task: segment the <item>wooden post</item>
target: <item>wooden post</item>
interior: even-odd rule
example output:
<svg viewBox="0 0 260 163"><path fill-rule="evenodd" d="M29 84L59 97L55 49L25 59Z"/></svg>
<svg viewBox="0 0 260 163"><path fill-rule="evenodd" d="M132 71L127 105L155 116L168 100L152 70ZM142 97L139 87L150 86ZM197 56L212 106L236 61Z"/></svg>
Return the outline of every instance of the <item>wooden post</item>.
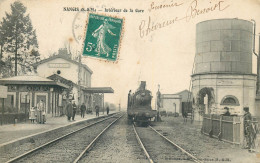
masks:
<svg viewBox="0 0 260 163"><path fill-rule="evenodd" d="M244 118L242 115L240 118L240 147L243 147L244 145Z"/></svg>
<svg viewBox="0 0 260 163"><path fill-rule="evenodd" d="M1 126L3 124L4 112L4 98L2 98L2 113L1 122Z"/></svg>
<svg viewBox="0 0 260 163"><path fill-rule="evenodd" d="M105 110L104 105L104 93L102 93L102 99L103 111L103 115L104 113L104 108Z"/></svg>
<svg viewBox="0 0 260 163"><path fill-rule="evenodd" d="M214 115L210 114L210 123L211 129L209 133L209 136L212 137L213 133L213 116Z"/></svg>
<svg viewBox="0 0 260 163"><path fill-rule="evenodd" d="M26 94L25 97L25 121L26 123L27 111L27 98L28 94Z"/></svg>
<svg viewBox="0 0 260 163"><path fill-rule="evenodd" d="M220 121L220 130L218 135L218 139L221 140L222 139L223 125L222 126L223 122L222 121L223 117L221 114L220 118L219 123Z"/></svg>
<svg viewBox="0 0 260 163"><path fill-rule="evenodd" d="M54 93L54 105L55 115L54 115L56 118L57 106L57 95L55 91Z"/></svg>
<svg viewBox="0 0 260 163"><path fill-rule="evenodd" d="M52 104L51 103L52 107L52 116L53 118L53 114L54 104L54 92L51 92L51 96Z"/></svg>

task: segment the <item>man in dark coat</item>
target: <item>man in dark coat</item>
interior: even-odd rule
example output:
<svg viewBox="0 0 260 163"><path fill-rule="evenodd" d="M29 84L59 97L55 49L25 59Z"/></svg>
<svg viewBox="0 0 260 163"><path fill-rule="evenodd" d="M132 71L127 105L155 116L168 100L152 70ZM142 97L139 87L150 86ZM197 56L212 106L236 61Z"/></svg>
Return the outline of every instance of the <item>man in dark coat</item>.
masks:
<svg viewBox="0 0 260 163"><path fill-rule="evenodd" d="M80 108L81 112L81 116L83 119L86 111L86 106L83 102Z"/></svg>
<svg viewBox="0 0 260 163"><path fill-rule="evenodd" d="M75 116L77 109L77 104L76 106L75 102L74 100L72 105L73 107L73 113L72 120L75 121Z"/></svg>
<svg viewBox="0 0 260 163"><path fill-rule="evenodd" d="M251 125L252 118L251 113L249 111L249 107L244 107L244 113L245 111L244 118L244 132L246 140L247 146L246 144L246 149L250 149L252 144L252 123Z"/></svg>
<svg viewBox="0 0 260 163"><path fill-rule="evenodd" d="M71 101L69 101L69 102L66 106L66 110L68 121L70 121L70 120L73 115L73 107Z"/></svg>
<svg viewBox="0 0 260 163"><path fill-rule="evenodd" d="M96 112L96 116L99 116L99 108L98 104L95 108Z"/></svg>
<svg viewBox="0 0 260 163"><path fill-rule="evenodd" d="M106 109L107 111L107 116L109 113L109 107L108 105Z"/></svg>

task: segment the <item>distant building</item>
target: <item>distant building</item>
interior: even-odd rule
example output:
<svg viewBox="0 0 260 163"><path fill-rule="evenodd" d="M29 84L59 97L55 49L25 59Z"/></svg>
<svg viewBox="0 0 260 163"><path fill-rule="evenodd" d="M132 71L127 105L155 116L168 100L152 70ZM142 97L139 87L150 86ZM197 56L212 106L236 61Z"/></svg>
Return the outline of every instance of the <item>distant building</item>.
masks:
<svg viewBox="0 0 260 163"><path fill-rule="evenodd" d="M193 98L192 96L192 92L191 92L187 90L183 90L183 91L176 93L176 94L181 96L181 102L191 102Z"/></svg>
<svg viewBox="0 0 260 163"><path fill-rule="evenodd" d="M160 112L166 112L167 115L171 114L176 112L177 113L181 114L181 96L176 94L161 94L161 101Z"/></svg>
<svg viewBox="0 0 260 163"><path fill-rule="evenodd" d="M185 104L186 107L186 103L192 104L192 95L190 91L186 90L179 92L175 94L161 94L161 106L160 111L164 111L167 113L165 114L179 113L180 115L182 114L182 110ZM190 104L189 106L191 106Z"/></svg>

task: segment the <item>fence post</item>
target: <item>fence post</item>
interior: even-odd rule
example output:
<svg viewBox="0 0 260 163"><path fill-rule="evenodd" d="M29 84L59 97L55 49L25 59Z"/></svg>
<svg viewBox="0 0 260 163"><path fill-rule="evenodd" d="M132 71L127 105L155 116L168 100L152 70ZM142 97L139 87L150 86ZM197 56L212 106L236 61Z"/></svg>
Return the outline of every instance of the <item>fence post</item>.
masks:
<svg viewBox="0 0 260 163"><path fill-rule="evenodd" d="M243 147L244 145L244 118L242 115L240 118L240 147Z"/></svg>
<svg viewBox="0 0 260 163"><path fill-rule="evenodd" d="M219 120L220 124L220 128L218 136L218 139L221 140L222 138L223 124L222 126L223 123L222 122L223 116L221 115Z"/></svg>
<svg viewBox="0 0 260 163"><path fill-rule="evenodd" d="M210 122L211 128L210 126L211 129L209 133L209 136L212 137L213 133L213 116L214 115L210 114Z"/></svg>
<svg viewBox="0 0 260 163"><path fill-rule="evenodd" d="M205 115L202 115L203 119L202 117L202 124L201 133L203 134L207 133L205 132L206 124L205 126L206 122L205 124L206 119L205 121L206 118Z"/></svg>

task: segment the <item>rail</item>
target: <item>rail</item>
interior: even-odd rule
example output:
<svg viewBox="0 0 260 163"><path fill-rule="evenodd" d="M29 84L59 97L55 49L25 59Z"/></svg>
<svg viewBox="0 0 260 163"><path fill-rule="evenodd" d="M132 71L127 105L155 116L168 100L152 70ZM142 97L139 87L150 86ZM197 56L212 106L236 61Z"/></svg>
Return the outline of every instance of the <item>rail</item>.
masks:
<svg viewBox="0 0 260 163"><path fill-rule="evenodd" d="M163 138L168 142L174 146L179 149L184 153L190 157L191 157L194 162L198 163L202 163L200 160L188 152L178 145L172 141L170 140L166 137L153 128L154 127L149 126L149 127Z"/></svg>
<svg viewBox="0 0 260 163"><path fill-rule="evenodd" d="M47 146L56 142L65 138L82 130L90 127L97 124L102 122L106 120L114 117L119 114L121 113L119 113L114 115L103 119L88 125L76 130L64 135L57 138L48 142L33 149L29 151L14 158L13 158L6 162L7 163L11 163L23 158L34 152L35 152ZM121 118L121 117L122 116L118 117Z"/></svg>
<svg viewBox="0 0 260 163"><path fill-rule="evenodd" d="M146 156L149 162L152 163L154 162L151 158L149 154L143 144L135 128L135 127L133 123L133 128L137 139Z"/></svg>
<svg viewBox="0 0 260 163"><path fill-rule="evenodd" d="M120 117L115 120L111 123L104 129L102 131L99 135L95 137L93 141L85 148L81 154L77 157L73 163L77 163L83 156L88 150L89 152L89 150L93 145L103 134L106 130L110 127L124 115L121 115Z"/></svg>

